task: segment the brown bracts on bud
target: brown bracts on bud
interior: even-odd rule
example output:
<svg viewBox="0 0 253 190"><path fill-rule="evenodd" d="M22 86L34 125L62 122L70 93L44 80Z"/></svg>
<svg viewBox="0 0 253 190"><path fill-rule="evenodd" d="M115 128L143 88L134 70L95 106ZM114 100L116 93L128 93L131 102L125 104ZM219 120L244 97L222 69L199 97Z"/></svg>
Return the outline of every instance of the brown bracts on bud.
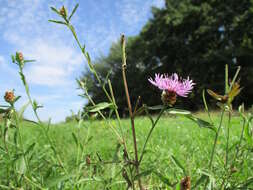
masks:
<svg viewBox="0 0 253 190"><path fill-rule="evenodd" d="M220 95L209 89L207 91L210 96L224 104L231 104L231 103L237 95L241 92L242 88L240 88L240 86L239 82L235 82L231 88L231 89L228 93L224 95Z"/></svg>
<svg viewBox="0 0 253 190"><path fill-rule="evenodd" d="M190 178L191 177L187 176L181 180L180 185L180 190L190 190L191 188L191 183Z"/></svg>
<svg viewBox="0 0 253 190"><path fill-rule="evenodd" d="M13 91L7 91L5 94L4 98L6 102L11 103L13 103L15 100L15 96Z"/></svg>
<svg viewBox="0 0 253 190"><path fill-rule="evenodd" d="M19 61L24 61L23 54L20 52L16 53L18 54L18 57Z"/></svg>
<svg viewBox="0 0 253 190"><path fill-rule="evenodd" d="M68 16L67 15L67 14L66 10L64 6L62 6L62 7L59 11L61 16L62 15L64 17Z"/></svg>
<svg viewBox="0 0 253 190"><path fill-rule="evenodd" d="M166 105L170 105L173 106L176 102L177 98L177 94L173 91L164 90L162 93L161 98L162 102Z"/></svg>

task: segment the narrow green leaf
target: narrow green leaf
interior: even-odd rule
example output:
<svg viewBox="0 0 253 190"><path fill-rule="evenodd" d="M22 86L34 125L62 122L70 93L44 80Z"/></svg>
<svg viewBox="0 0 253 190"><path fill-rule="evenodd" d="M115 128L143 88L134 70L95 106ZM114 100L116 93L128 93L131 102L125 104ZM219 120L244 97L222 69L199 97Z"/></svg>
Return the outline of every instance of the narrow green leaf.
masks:
<svg viewBox="0 0 253 190"><path fill-rule="evenodd" d="M50 22L57 23L58 24L67 25L65 22L56 20L47 20Z"/></svg>
<svg viewBox="0 0 253 190"><path fill-rule="evenodd" d="M185 176L187 176L186 170L185 169L178 159L172 155L171 156L171 157L176 165L182 170Z"/></svg>
<svg viewBox="0 0 253 190"><path fill-rule="evenodd" d="M251 135L250 134L250 129L249 129L252 118L252 117L248 119L246 119L246 124L244 129L244 133L247 141L250 146L253 146L253 140Z"/></svg>
<svg viewBox="0 0 253 190"><path fill-rule="evenodd" d="M4 109L0 108L0 114L2 114L8 112L8 109Z"/></svg>
<svg viewBox="0 0 253 190"><path fill-rule="evenodd" d="M23 118L24 111L25 111L28 106L29 106L30 102L28 102L22 106L19 111L18 114L19 119L22 120Z"/></svg>
<svg viewBox="0 0 253 190"><path fill-rule="evenodd" d="M192 115L190 115L186 117L193 121L197 124L198 124L199 127L204 128L208 128L214 131L215 132L216 132L216 128L214 128L213 124L210 123L206 121L196 117Z"/></svg>
<svg viewBox="0 0 253 190"><path fill-rule="evenodd" d="M52 11L53 11L59 15L61 16L60 12L55 8L54 7L50 7Z"/></svg>
<svg viewBox="0 0 253 190"><path fill-rule="evenodd" d="M164 109L165 106L163 105L157 105L155 106L151 106L147 107L147 109L152 110L160 110Z"/></svg>
<svg viewBox="0 0 253 190"><path fill-rule="evenodd" d="M16 61L15 56L13 55L11 55L12 62L15 63Z"/></svg>
<svg viewBox="0 0 253 190"><path fill-rule="evenodd" d="M173 115L181 115L186 116L187 115L191 115L191 112L186 110L177 109L171 108L173 109L170 109L166 112Z"/></svg>
<svg viewBox="0 0 253 190"><path fill-rule="evenodd" d="M17 102L21 97L22 96L17 96L14 100L14 102Z"/></svg>
<svg viewBox="0 0 253 190"><path fill-rule="evenodd" d="M24 74L21 72L19 72L19 73L21 77L21 79L24 85L26 85L26 82Z"/></svg>
<svg viewBox="0 0 253 190"><path fill-rule="evenodd" d="M32 143L27 149L25 152L25 155L29 154L34 148L36 144L37 143Z"/></svg>
<svg viewBox="0 0 253 190"><path fill-rule="evenodd" d="M35 62L37 60L24 60L24 63Z"/></svg>
<svg viewBox="0 0 253 190"><path fill-rule="evenodd" d="M79 5L80 4L76 4L69 17L68 20L70 20L72 16L73 16L77 9Z"/></svg>
<svg viewBox="0 0 253 190"><path fill-rule="evenodd" d="M76 145L78 146L79 144L78 138L76 137L75 133L72 132L72 136L74 140Z"/></svg>
<svg viewBox="0 0 253 190"><path fill-rule="evenodd" d="M105 102L103 102L98 104L94 106L92 106L87 108L89 112L97 112L101 110L103 110L107 108L112 108L113 106L113 104L111 103Z"/></svg>
<svg viewBox="0 0 253 190"><path fill-rule="evenodd" d="M15 130L13 138L15 146L16 144L17 146L17 130Z"/></svg>
<svg viewBox="0 0 253 190"><path fill-rule="evenodd" d="M23 119L24 121L38 125L40 124L38 123L35 121L34 121L27 119Z"/></svg>
<svg viewBox="0 0 253 190"><path fill-rule="evenodd" d="M242 67L238 66L237 70L230 85L229 90L230 92L236 80L241 69L241 68Z"/></svg>
<svg viewBox="0 0 253 190"><path fill-rule="evenodd" d="M152 127L154 125L154 121L148 110L148 108L145 104L143 107L145 112L150 120L152 124Z"/></svg>

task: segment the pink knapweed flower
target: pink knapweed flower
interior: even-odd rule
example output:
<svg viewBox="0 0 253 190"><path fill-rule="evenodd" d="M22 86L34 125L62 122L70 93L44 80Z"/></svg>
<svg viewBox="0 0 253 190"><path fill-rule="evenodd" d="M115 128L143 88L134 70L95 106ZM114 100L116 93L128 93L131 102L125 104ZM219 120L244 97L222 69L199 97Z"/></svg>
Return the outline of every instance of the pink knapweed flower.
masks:
<svg viewBox="0 0 253 190"><path fill-rule="evenodd" d="M170 76L169 76L166 74L155 74L155 76L154 80L151 78L148 79L150 83L157 87L161 90L163 90L162 97L162 101L167 104L169 104L168 103L172 105L175 104L177 95L178 96L185 97L192 91L193 87L195 84L191 79L190 81L189 77L186 79L180 79L176 73L175 73Z"/></svg>

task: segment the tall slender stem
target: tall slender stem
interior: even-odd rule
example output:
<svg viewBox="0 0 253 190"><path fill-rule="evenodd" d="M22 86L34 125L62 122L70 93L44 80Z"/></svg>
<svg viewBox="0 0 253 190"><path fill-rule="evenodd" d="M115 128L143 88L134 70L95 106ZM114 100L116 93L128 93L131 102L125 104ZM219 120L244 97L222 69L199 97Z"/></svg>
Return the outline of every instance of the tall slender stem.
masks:
<svg viewBox="0 0 253 190"><path fill-rule="evenodd" d="M152 126L150 130L143 146L143 147L139 161L140 164L143 158L144 152L146 148L147 142L148 142L151 135L155 127L163 113L166 109L166 107L164 107L160 112L155 122L151 124L153 125Z"/></svg>
<svg viewBox="0 0 253 190"><path fill-rule="evenodd" d="M226 147L226 161L225 165L227 168L228 163L228 159L229 149L229 142L230 130L231 116L231 112L229 111L228 115L228 119L227 132Z"/></svg>
<svg viewBox="0 0 253 190"><path fill-rule="evenodd" d="M240 137L239 143L237 147L236 146L236 150L237 148L235 156L233 160L232 166L233 166L237 157L239 152L239 148L240 148L243 137L244 129L246 124L246 120L247 119L243 118L243 125Z"/></svg>
<svg viewBox="0 0 253 190"><path fill-rule="evenodd" d="M210 169L212 166L214 156L215 150L217 143L218 138L222 124L224 115L225 109L223 109L221 115L221 117L218 129L216 133L213 146L210 160L208 167ZM208 179L207 179L205 184L204 189L205 190L208 183Z"/></svg>
<svg viewBox="0 0 253 190"><path fill-rule="evenodd" d="M30 177L30 169L29 164L27 158L25 154L23 139L22 135L21 135L19 123L20 123L19 120L16 110L12 104L12 108L14 111L14 117L16 126L19 139L21 149L22 153L25 163L26 168L27 168L28 174Z"/></svg>
<svg viewBox="0 0 253 190"><path fill-rule="evenodd" d="M122 74L124 85L125 91L128 107L131 123L133 139L134 144L135 160L135 165L137 176L139 173L139 169L138 152L136 138L135 125L134 120L134 116L132 110L131 102L129 93L128 88L126 76L126 61L125 44L125 39L124 35L121 36L122 54ZM138 181L140 189L142 189L141 179L139 177Z"/></svg>
<svg viewBox="0 0 253 190"><path fill-rule="evenodd" d="M30 94L29 88L26 81L25 77L23 77L23 83L25 87L25 89L29 102L32 106L33 111L38 122L40 127L41 127L45 135L48 140L52 150L53 150L54 153L59 164L63 169L65 173L68 173L65 167L64 166L62 161L58 153L59 152L57 152L52 140L51 139L48 133L45 128L43 123L39 117L38 113L37 112L37 108L35 107ZM22 74L22 76L24 76L22 67L19 64L20 74Z"/></svg>

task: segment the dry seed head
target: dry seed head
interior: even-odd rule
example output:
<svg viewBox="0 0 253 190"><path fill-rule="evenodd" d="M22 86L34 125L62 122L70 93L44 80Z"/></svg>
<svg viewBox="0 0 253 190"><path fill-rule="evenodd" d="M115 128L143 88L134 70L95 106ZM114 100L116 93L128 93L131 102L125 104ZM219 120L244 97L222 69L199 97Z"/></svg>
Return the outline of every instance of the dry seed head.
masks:
<svg viewBox="0 0 253 190"><path fill-rule="evenodd" d="M6 91L4 98L6 102L11 103L13 103L15 99L15 96L13 91Z"/></svg>

